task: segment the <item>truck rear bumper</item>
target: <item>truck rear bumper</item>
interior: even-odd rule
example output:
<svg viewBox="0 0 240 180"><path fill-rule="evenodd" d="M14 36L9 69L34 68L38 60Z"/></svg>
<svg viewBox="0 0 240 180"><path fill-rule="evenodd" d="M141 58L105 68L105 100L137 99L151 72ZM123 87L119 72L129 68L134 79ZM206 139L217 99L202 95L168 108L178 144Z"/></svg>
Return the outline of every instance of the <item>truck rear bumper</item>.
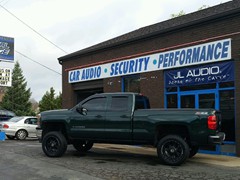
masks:
<svg viewBox="0 0 240 180"><path fill-rule="evenodd" d="M225 133L221 132L219 132L215 135L213 135L209 136L209 142L213 144L223 144L223 142L225 139Z"/></svg>
<svg viewBox="0 0 240 180"><path fill-rule="evenodd" d="M36 130L36 135L40 143L42 140L42 129L37 127Z"/></svg>

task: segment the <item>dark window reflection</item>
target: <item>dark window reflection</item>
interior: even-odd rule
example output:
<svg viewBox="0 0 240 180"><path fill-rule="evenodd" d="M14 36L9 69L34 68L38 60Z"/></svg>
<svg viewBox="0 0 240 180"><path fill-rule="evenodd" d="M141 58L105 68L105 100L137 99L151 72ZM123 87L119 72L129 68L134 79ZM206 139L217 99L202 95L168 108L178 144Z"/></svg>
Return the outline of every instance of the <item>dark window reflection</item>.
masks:
<svg viewBox="0 0 240 180"><path fill-rule="evenodd" d="M169 94L171 95L167 95L167 108L177 108L178 104L177 103L177 94Z"/></svg>
<svg viewBox="0 0 240 180"><path fill-rule="evenodd" d="M199 97L199 108L215 108L215 94L211 93L213 94L200 94Z"/></svg>
<svg viewBox="0 0 240 180"><path fill-rule="evenodd" d="M131 92L140 93L140 76L138 75L134 75L136 76L132 76L126 77L124 79L124 92Z"/></svg>
<svg viewBox="0 0 240 180"><path fill-rule="evenodd" d="M217 88L216 87L216 83L212 83L214 84L204 84L192 86L184 86L180 87L180 90L183 91L198 90L213 89Z"/></svg>
<svg viewBox="0 0 240 180"><path fill-rule="evenodd" d="M225 91L220 91L220 109L222 116L222 131L226 133L226 141L235 141L235 117L234 100L234 90L223 90Z"/></svg>
<svg viewBox="0 0 240 180"><path fill-rule="evenodd" d="M195 95L183 95L185 96L181 96L181 108L195 108Z"/></svg>

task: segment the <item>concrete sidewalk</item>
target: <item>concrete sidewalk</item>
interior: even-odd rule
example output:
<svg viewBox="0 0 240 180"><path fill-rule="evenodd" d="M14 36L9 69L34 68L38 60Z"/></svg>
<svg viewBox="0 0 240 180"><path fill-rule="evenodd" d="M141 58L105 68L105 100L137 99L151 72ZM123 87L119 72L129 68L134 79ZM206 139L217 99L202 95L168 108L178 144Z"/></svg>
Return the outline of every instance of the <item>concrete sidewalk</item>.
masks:
<svg viewBox="0 0 240 180"><path fill-rule="evenodd" d="M203 163L208 164L225 166L230 167L239 167L240 169L240 158L238 157L229 156L221 155L214 155L198 153L193 158L189 158L187 161L193 162L196 163ZM108 144L94 144L94 147L99 148L105 148L123 152L125 152L137 154L152 155L157 156L156 148L151 147L133 146L126 145Z"/></svg>

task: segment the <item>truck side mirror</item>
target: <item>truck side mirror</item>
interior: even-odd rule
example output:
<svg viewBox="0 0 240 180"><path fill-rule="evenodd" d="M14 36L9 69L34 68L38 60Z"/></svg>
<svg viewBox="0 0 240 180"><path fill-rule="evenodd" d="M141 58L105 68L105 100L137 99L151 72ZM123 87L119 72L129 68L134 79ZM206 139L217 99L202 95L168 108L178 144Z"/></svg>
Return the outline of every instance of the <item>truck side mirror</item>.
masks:
<svg viewBox="0 0 240 180"><path fill-rule="evenodd" d="M78 106L80 107L76 107L78 108L76 109L78 113L79 113L85 116L86 114L87 116L87 109L82 107L83 106Z"/></svg>
<svg viewBox="0 0 240 180"><path fill-rule="evenodd" d="M87 115L87 109L86 108L82 108L81 114L85 116Z"/></svg>

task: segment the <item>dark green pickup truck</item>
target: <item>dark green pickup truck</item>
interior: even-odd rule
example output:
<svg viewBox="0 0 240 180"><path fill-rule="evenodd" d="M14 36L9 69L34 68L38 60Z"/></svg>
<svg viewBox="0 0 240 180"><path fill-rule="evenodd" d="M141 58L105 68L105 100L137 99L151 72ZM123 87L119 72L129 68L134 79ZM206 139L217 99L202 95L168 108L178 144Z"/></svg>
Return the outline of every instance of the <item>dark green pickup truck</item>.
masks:
<svg viewBox="0 0 240 180"><path fill-rule="evenodd" d="M170 165L181 165L187 158L195 155L201 146L217 144L221 144L225 138L225 134L219 131L221 124L221 117L219 112L213 109L185 109L149 109L149 102L147 97L134 93L103 93L90 96L71 109L67 110L60 110L46 111L39 114L39 119L37 131L38 138L42 144L42 148L45 154L50 157L57 157L61 156L65 153L68 144L72 144L77 151L85 152L91 149L94 143L109 143L133 145L151 145L156 147L159 160L163 163Z"/></svg>

